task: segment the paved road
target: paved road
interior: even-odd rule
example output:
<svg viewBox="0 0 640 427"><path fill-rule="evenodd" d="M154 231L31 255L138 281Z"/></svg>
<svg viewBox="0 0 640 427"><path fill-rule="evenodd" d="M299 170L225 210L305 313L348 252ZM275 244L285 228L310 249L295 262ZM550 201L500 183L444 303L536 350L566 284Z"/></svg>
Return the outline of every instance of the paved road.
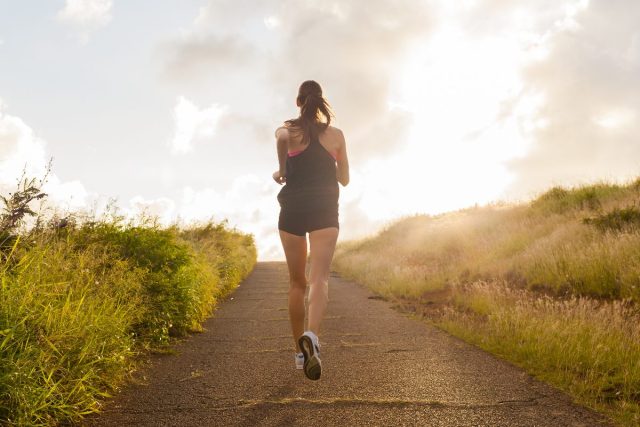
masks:
<svg viewBox="0 0 640 427"><path fill-rule="evenodd" d="M87 420L87 425L118 426L477 426L586 426L608 425L597 414L571 403L571 399L547 385L534 380L517 368L419 321L405 317L358 285L336 277L331 278L329 307L321 335L323 374L319 381L306 380L302 371L295 370L287 311L287 271L284 263L259 263L253 272L205 324L206 332L195 335L176 346L177 355L154 356L151 366L142 372L147 379L145 384L130 386L108 403L102 415Z"/></svg>

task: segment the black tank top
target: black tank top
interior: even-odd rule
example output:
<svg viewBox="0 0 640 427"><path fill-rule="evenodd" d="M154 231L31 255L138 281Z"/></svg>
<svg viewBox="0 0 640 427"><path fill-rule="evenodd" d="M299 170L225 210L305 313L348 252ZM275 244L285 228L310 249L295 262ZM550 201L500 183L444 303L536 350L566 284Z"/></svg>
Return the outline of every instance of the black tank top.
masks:
<svg viewBox="0 0 640 427"><path fill-rule="evenodd" d="M326 210L338 209L339 188L336 173L336 165L335 160L328 151L324 148L317 138L312 138L307 148L295 156L288 156L286 162L286 183L278 194L278 200L282 208L292 211Z"/></svg>

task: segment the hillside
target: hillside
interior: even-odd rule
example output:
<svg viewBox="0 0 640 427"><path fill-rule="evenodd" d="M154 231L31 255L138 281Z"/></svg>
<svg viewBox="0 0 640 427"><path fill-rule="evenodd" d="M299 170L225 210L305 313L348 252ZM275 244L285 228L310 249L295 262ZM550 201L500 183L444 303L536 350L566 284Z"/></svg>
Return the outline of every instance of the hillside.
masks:
<svg viewBox="0 0 640 427"><path fill-rule="evenodd" d="M417 313L450 332L510 360L569 392L582 402L611 415L624 424L634 425L640 421L640 248L640 178L625 185L601 183L571 188L554 187L528 203L517 205L497 204L460 210L435 216L421 215L401 219L372 238L341 244L336 251L335 268L343 275L362 282L378 293Z"/></svg>

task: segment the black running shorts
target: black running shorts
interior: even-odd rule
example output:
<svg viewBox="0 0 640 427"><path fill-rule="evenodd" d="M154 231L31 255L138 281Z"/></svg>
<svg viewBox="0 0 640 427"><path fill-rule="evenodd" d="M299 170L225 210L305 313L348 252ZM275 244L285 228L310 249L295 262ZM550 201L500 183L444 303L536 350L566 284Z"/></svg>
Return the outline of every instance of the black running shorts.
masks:
<svg viewBox="0 0 640 427"><path fill-rule="evenodd" d="M294 211L283 209L280 210L278 225L278 229L299 236L304 236L309 232L316 230L332 227L339 228L338 215L338 211L335 207L334 209L305 211Z"/></svg>

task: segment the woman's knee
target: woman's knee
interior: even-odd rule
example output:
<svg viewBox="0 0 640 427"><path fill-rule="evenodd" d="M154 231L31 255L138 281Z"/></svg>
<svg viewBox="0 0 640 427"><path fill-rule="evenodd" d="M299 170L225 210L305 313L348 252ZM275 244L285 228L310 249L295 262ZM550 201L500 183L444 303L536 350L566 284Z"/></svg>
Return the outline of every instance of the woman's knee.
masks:
<svg viewBox="0 0 640 427"><path fill-rule="evenodd" d="M297 278L295 277L290 279L290 284L289 289L292 290L306 290L307 284L306 278Z"/></svg>
<svg viewBox="0 0 640 427"><path fill-rule="evenodd" d="M320 279L319 280L315 280L310 282L309 284L310 288L310 293L323 295L322 296L327 300L328 300L328 280Z"/></svg>

